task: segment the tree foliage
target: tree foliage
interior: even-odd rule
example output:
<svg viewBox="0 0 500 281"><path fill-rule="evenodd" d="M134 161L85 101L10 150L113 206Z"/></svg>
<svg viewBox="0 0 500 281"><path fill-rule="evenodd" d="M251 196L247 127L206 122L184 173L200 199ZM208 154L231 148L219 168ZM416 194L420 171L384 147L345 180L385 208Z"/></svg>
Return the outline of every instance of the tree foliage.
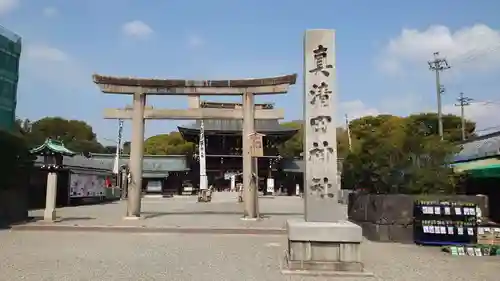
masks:
<svg viewBox="0 0 500 281"><path fill-rule="evenodd" d="M122 153L125 154L130 154L131 144L131 142L129 141L125 141L123 144L122 149Z"/></svg>
<svg viewBox="0 0 500 281"><path fill-rule="evenodd" d="M348 135L345 128L337 128L337 151L339 159L344 159L343 166L342 180L344 188L365 189L375 193L427 193L452 192L455 187L455 180L451 168L447 165L449 157L460 150L456 143L461 141L461 118L454 115L443 115L444 142L440 140L438 133L438 119L436 113L420 113L404 117L389 115L367 116L351 121L349 125L352 141L350 151ZM281 126L300 129L297 134L279 147L280 155L287 157L295 157L300 156L303 150L302 131L302 121L283 122ZM466 138L474 137L475 122L466 121L465 126Z"/></svg>
<svg viewBox="0 0 500 281"><path fill-rule="evenodd" d="M448 115L444 120L445 141L441 141L437 131L434 126L437 125L437 119L435 114L417 114L406 117L401 117L388 115L368 116L354 120L350 124L354 144L352 152L348 154L343 164L342 182L344 187L355 189L364 189L374 193L449 193L454 191L455 184L452 169L447 163L450 156L458 151L459 147L452 141L461 140L460 127L456 128L457 116ZM469 127L474 128L475 124L469 122ZM473 135L473 130L467 134Z"/></svg>
<svg viewBox="0 0 500 281"><path fill-rule="evenodd" d="M182 135L178 132L172 132L168 134L164 134L156 135L151 137L146 140L144 145L145 153L151 155L186 155L194 153L195 145L192 143L188 142L183 139Z"/></svg>
<svg viewBox="0 0 500 281"><path fill-rule="evenodd" d="M30 120L17 120L16 132L21 135L22 135L28 146L33 147L42 144L47 138L51 138L61 140L67 148L76 152L80 152L87 153L87 152L100 153L104 152L104 148L97 140L96 135L90 125L83 121L77 120L69 120L58 117L46 117L32 123Z"/></svg>
<svg viewBox="0 0 500 281"><path fill-rule="evenodd" d="M103 151L103 153L108 154L112 154L116 153L116 146L104 146Z"/></svg>
<svg viewBox="0 0 500 281"><path fill-rule="evenodd" d="M443 116L443 125L444 139L451 142L457 142L461 141L462 137L461 128L461 117L454 115L448 114ZM437 135L439 134L438 129L438 118L436 113L420 113L407 116L411 120L415 123L425 124L428 128L430 134ZM476 123L466 120L465 125L465 135L466 139L468 139L475 136Z"/></svg>
<svg viewBox="0 0 500 281"><path fill-rule="evenodd" d="M284 157L299 157L303 150L302 133L303 121L292 121L288 122L281 123L281 126L292 129L298 129L299 131L293 137L282 144L278 147L280 155Z"/></svg>

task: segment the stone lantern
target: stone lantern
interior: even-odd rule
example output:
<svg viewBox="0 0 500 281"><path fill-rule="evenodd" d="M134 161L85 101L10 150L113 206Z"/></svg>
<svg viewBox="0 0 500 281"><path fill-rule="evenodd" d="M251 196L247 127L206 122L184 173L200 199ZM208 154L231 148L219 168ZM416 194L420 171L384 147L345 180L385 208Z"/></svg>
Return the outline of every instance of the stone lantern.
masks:
<svg viewBox="0 0 500 281"><path fill-rule="evenodd" d="M71 157L77 154L76 153L66 148L62 142L48 138L43 144L31 150L30 153L39 156L43 156L43 162L41 169L48 171L47 179L46 200L44 215L44 221L53 222L56 220L56 210L55 212L57 193L57 177L58 173L63 167L63 159L65 155Z"/></svg>

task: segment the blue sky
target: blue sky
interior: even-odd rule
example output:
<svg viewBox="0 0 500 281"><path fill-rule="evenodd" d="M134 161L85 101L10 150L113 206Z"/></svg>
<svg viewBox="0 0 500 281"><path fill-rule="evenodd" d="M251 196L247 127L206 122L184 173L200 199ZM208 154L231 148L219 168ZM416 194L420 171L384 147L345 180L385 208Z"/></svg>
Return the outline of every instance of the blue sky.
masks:
<svg viewBox="0 0 500 281"><path fill-rule="evenodd" d="M500 125L496 112L500 109L498 79L500 72L500 2L455 0L427 1L360 1L322 1L315 7L312 1L284 0L261 0L245 1L223 0L149 0L0 0L0 24L24 37L17 116L35 120L49 115L85 120L92 125L101 140L116 137L116 121L102 119L102 110L107 107L122 107L130 103L130 97L102 94L92 82L91 73L132 76L202 79L260 77L299 73L299 82L288 95L268 96L257 101L269 101L284 109L288 120L301 119L302 42L305 29L324 28L337 30L337 63L339 90L339 124L344 113L356 118L367 114L388 113L404 115L413 112L435 109L434 75L428 69L427 62L437 50L449 59L452 69L443 74L443 83L448 88L444 98L444 111L458 112L453 102L461 91L479 102L467 108L466 114L482 128ZM147 102L157 108L186 108L187 100L181 97L152 97ZM146 136L174 130L180 121L149 121L146 126ZM125 138L130 139L130 127L125 125Z"/></svg>

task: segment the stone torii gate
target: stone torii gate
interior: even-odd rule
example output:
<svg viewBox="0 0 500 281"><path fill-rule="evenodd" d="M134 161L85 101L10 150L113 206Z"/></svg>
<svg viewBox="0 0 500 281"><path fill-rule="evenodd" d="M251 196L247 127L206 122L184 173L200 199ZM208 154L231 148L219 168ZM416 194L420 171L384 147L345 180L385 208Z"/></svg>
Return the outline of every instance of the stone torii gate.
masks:
<svg viewBox="0 0 500 281"><path fill-rule="evenodd" d="M279 94L284 94L288 92L289 86L295 84L297 76L296 74L274 77L255 79L217 80L148 79L124 77L106 76L95 74L92 79L99 87L102 92L108 94L128 94L133 96L133 108L119 109L105 109L104 116L108 119L132 119L132 133L130 159L131 182L129 186L129 192L126 218L131 219L140 218L141 208L141 196L144 141L144 127L145 119L166 119L189 120L218 119L243 119L243 177L245 206L244 217L252 219L258 218L258 187L253 175L253 167L251 151L250 135L255 132L255 119L284 119L284 110L255 110L254 95ZM189 97L190 109L154 109L146 106L146 95L184 95ZM225 96L242 96L243 109L229 109L199 108L200 95Z"/></svg>

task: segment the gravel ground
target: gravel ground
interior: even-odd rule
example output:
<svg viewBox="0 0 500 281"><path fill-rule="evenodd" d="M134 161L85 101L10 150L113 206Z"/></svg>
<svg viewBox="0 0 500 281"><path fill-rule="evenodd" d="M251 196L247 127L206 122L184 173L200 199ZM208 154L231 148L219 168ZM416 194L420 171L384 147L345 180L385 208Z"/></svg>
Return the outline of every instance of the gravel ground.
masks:
<svg viewBox="0 0 500 281"><path fill-rule="evenodd" d="M430 248L407 245L364 242L363 247L363 257L367 270L375 274L375 278L329 278L289 276L281 275L279 268L281 259L286 245L286 237L274 236L203 235L145 234L131 234L47 232L22 232L0 231L0 281L22 280L31 281L88 281L191 280L195 281L254 280L262 281L297 280L381 280L410 281L415 280L454 281L467 280L490 281L499 280L500 272L499 257L453 257L440 252L438 248Z"/></svg>
<svg viewBox="0 0 500 281"><path fill-rule="evenodd" d="M291 280L377 280L394 281L431 280L476 281L500 280L500 257L454 257L440 252L438 248L421 247L409 245L363 242L362 257L367 270L375 274L374 278L330 278L287 276L281 275L280 268L287 242L285 236L255 235L171 234L71 232L30 231L22 232L0 230L0 281L26 280L31 281L94 280L98 281L129 280L191 280L196 281L249 280ZM260 209L267 219L256 222L241 220L242 204L236 203L236 193L216 193L211 203L196 203L196 197L181 197L166 199L144 198L142 208L147 219L136 221L123 221L126 202L89 206L71 207L58 209L58 215L63 218L62 225L77 225L91 226L95 225L163 227L230 228L241 227L282 228L288 218L302 217L303 201L299 197L280 197L259 199ZM35 216L43 215L42 209L30 213Z"/></svg>

